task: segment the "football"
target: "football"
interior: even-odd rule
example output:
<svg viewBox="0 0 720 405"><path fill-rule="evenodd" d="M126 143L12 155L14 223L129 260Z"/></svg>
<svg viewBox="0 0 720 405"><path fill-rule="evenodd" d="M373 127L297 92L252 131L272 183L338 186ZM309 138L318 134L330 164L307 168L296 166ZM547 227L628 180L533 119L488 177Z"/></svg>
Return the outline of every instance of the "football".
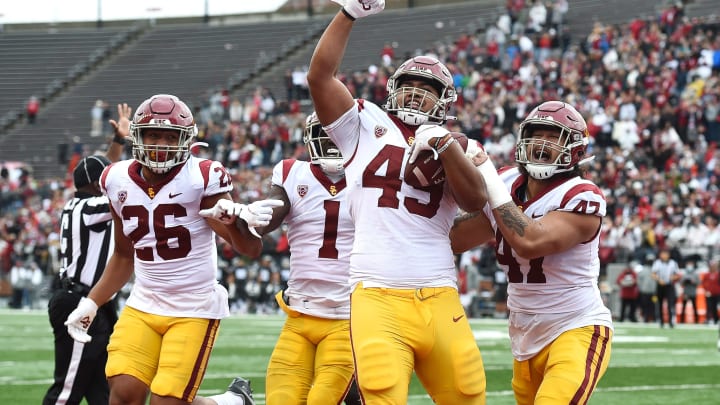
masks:
<svg viewBox="0 0 720 405"><path fill-rule="evenodd" d="M411 164L408 162L405 167L404 174L404 181L413 187L418 188L424 188L442 183L445 179L445 174L440 159L434 160L432 151L424 150L418 154L416 161ZM456 132L449 132L466 152L468 143L468 137L462 133Z"/></svg>

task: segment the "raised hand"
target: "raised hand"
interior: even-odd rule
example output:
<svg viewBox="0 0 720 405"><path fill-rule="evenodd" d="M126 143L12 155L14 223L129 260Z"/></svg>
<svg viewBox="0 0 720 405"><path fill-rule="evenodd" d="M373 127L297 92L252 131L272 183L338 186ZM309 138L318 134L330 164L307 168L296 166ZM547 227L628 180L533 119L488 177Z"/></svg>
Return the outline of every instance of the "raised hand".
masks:
<svg viewBox="0 0 720 405"><path fill-rule="evenodd" d="M115 132L116 136L126 139L128 138L130 133L129 131L130 121L132 114L132 109L127 103L123 103L117 105L118 113L118 117L117 121L110 119L109 122L113 128Z"/></svg>
<svg viewBox="0 0 720 405"><path fill-rule="evenodd" d="M374 14L381 12L385 6L385 0L332 0L332 1L341 5L347 14L348 14L354 19L362 18Z"/></svg>

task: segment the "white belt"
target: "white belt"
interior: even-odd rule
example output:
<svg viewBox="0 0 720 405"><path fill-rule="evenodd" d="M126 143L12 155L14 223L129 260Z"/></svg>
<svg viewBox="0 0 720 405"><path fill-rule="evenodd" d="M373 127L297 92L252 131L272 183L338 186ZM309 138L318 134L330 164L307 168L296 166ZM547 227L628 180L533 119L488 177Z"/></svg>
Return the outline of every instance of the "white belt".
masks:
<svg viewBox="0 0 720 405"><path fill-rule="evenodd" d="M329 312L338 314L342 314L344 312L342 308L336 307L331 307L323 304L315 303L311 301L288 297L288 303L290 307L307 309L314 310L320 310L325 312Z"/></svg>

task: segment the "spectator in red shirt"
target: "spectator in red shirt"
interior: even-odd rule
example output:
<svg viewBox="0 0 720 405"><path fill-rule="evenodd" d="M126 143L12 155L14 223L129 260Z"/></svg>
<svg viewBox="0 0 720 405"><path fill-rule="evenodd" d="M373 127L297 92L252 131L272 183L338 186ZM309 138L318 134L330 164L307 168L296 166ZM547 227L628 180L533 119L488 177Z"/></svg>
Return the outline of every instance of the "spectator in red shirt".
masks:
<svg viewBox="0 0 720 405"><path fill-rule="evenodd" d="M33 124L35 123L37 114L39 111L40 103L37 97L31 96L26 106L26 111L28 123Z"/></svg>
<svg viewBox="0 0 720 405"><path fill-rule="evenodd" d="M712 322L718 325L718 314L717 307L720 300L720 273L719 269L720 265L720 259L714 258L709 263L709 272L704 277L702 281L702 286L705 291L707 312L706 318L708 323Z"/></svg>
<svg viewBox="0 0 720 405"><path fill-rule="evenodd" d="M639 291L637 283L637 276L632 268L629 264L617 277L616 282L620 288L621 308L619 321L624 322L626 315L631 322L637 322L636 315L637 302L639 295Z"/></svg>

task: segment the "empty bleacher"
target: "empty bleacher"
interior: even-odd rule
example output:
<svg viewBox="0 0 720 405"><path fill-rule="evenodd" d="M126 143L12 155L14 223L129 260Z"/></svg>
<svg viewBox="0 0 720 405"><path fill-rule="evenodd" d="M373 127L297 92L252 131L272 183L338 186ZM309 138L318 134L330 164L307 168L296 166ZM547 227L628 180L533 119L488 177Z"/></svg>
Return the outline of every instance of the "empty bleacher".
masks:
<svg viewBox="0 0 720 405"><path fill-rule="evenodd" d="M495 22L504 4L504 0L486 0L468 3L420 7L412 9L390 10L356 22L352 32L349 45L342 63L341 71L350 72L367 69L371 64L381 64L380 52L385 43L393 43L397 45L395 52L397 58L404 58L405 55L412 54L418 49L422 51L432 49L436 44L453 42L461 33L471 33ZM308 65L317 39L315 39L245 86L239 91L243 95L249 94L259 85L269 88L278 99L285 99L285 86L283 74L285 70ZM322 27L329 22L329 16L321 16L317 20ZM317 38L322 33L322 29L317 31Z"/></svg>
<svg viewBox="0 0 720 405"><path fill-rule="evenodd" d="M152 94L163 93L176 94L191 105L198 105L212 88L225 88L230 80L253 74L257 68L274 62L283 50L303 37L310 36L307 20L268 24L264 23L226 26L211 26L199 23L148 28L145 33L112 58L111 62L97 71L91 72L65 91L60 99L43 106L36 124L19 126L10 133L0 137L0 160L20 160L32 163L35 177L40 178L59 175L58 152L60 144L70 144L75 136L79 137L91 152L107 140L103 137L90 137L91 118L90 109L98 98L110 103L114 117L116 103L126 102L134 107Z"/></svg>
<svg viewBox="0 0 720 405"><path fill-rule="evenodd" d="M23 114L26 102L33 95L43 100L74 80L107 53L127 35L128 29L74 29L65 31L8 32L0 35L0 73L0 88L2 92L0 99L0 116Z"/></svg>

